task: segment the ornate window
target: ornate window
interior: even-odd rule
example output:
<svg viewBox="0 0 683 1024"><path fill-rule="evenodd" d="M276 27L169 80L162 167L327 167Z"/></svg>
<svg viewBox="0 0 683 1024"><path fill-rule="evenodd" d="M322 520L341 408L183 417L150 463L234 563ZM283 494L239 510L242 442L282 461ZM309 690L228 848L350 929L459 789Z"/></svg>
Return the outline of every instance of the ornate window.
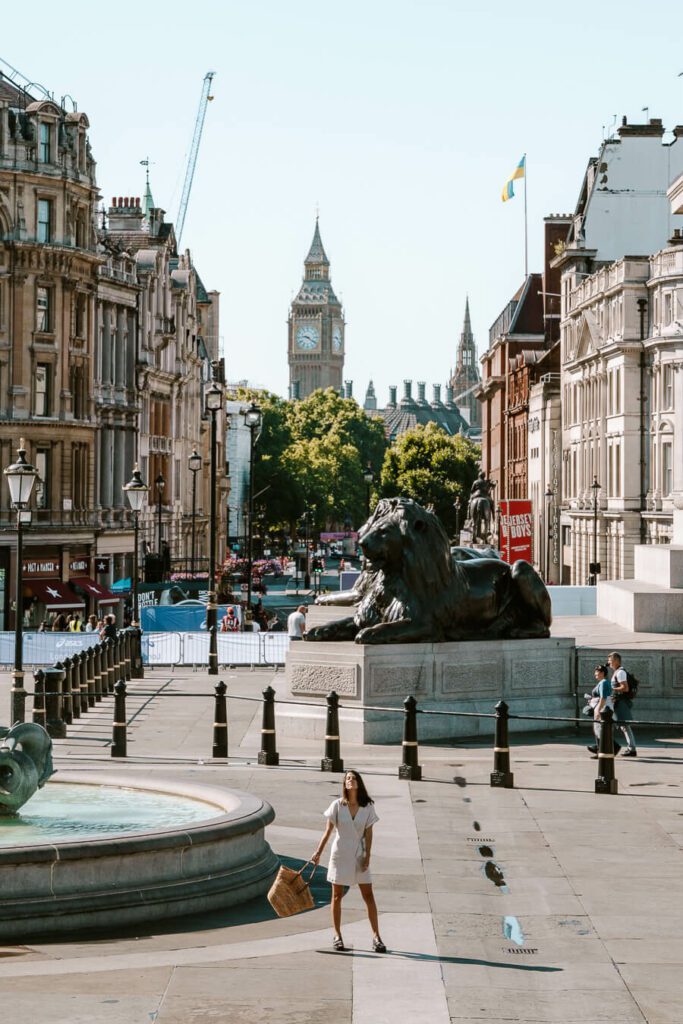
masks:
<svg viewBox="0 0 683 1024"><path fill-rule="evenodd" d="M41 333L47 333L52 330L53 314L53 296L52 289L44 286L38 286L36 292L36 332Z"/></svg>
<svg viewBox="0 0 683 1024"><path fill-rule="evenodd" d="M37 226L36 237L38 242L43 243L49 243L52 239L52 229L51 225L52 219L52 201L45 199L39 199L37 203Z"/></svg>
<svg viewBox="0 0 683 1024"><path fill-rule="evenodd" d="M35 501L37 509L45 509L50 507L50 449L38 449L35 456L35 466L37 473L35 492Z"/></svg>
<svg viewBox="0 0 683 1024"><path fill-rule="evenodd" d="M50 364L40 363L36 365L35 375L34 398L34 415L38 417L50 416L50 392L51 370Z"/></svg>
<svg viewBox="0 0 683 1024"><path fill-rule="evenodd" d="M40 122L39 129L39 160L43 163L51 163L51 125L45 122Z"/></svg>

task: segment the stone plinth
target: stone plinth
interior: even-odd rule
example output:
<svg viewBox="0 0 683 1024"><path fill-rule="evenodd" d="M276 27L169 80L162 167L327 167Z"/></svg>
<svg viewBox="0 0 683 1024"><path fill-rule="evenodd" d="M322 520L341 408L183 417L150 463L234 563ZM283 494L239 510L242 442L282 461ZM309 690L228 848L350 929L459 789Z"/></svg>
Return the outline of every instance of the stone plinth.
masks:
<svg viewBox="0 0 683 1024"><path fill-rule="evenodd" d="M493 713L496 702L504 698L513 713L574 715L573 670L575 643L573 639L554 638L543 640L505 640L501 641L363 646L352 643L294 643L287 656L285 674L288 699L321 701L320 707L278 707L278 731L285 735L324 739L325 731L324 697L333 689L341 697L340 726L343 737L353 743L397 743L402 739L403 715L372 710L376 707L401 707L406 696L414 694L422 711L444 710ZM435 715L419 716L419 734L424 740L493 735L493 721L485 718L457 718ZM547 728L545 721L517 723L513 720L510 727L517 731Z"/></svg>
<svg viewBox="0 0 683 1024"><path fill-rule="evenodd" d="M637 632L672 633L683 633L683 545L639 545L634 548L635 579L598 582L597 590L597 615Z"/></svg>

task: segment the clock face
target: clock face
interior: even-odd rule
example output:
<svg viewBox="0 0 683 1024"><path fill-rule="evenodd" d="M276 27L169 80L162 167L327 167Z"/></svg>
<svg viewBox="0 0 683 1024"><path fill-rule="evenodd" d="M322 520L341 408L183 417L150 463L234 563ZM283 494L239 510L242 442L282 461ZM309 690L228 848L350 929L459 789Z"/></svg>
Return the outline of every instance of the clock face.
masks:
<svg viewBox="0 0 683 1024"><path fill-rule="evenodd" d="M343 342L342 333L340 327L334 327L332 335L332 342L334 351L338 352L341 351Z"/></svg>
<svg viewBox="0 0 683 1024"><path fill-rule="evenodd" d="M319 333L317 328L312 325L307 325L303 326L299 326L296 333L296 343L299 348L305 350L310 350L317 347L319 340Z"/></svg>

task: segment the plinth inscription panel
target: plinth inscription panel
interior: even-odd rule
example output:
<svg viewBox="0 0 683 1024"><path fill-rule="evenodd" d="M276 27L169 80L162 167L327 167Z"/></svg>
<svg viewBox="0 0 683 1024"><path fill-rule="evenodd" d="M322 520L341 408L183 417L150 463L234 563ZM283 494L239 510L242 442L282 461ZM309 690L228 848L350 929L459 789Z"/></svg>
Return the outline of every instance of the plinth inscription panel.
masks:
<svg viewBox="0 0 683 1024"><path fill-rule="evenodd" d="M326 695L333 690L342 696L358 698L358 668L353 665L338 665L326 663L296 663L291 665L290 689L292 694Z"/></svg>

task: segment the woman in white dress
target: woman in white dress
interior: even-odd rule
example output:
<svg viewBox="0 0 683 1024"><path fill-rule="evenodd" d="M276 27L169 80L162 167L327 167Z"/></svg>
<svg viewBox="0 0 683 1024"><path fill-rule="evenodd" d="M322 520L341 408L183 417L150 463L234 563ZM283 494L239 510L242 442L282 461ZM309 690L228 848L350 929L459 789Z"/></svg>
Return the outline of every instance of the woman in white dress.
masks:
<svg viewBox="0 0 683 1024"><path fill-rule="evenodd" d="M346 887L358 884L365 904L373 934L373 950L381 954L387 951L379 933L378 912L373 893L371 875L369 870L373 826L379 819L374 809L374 804L359 773L355 771L347 771L342 781L342 797L333 802L324 813L327 820L326 829L311 860L317 865L330 836L335 832L328 870L328 880L332 886L332 914L334 933L333 948L339 952L345 949L341 935L341 921L342 901Z"/></svg>

